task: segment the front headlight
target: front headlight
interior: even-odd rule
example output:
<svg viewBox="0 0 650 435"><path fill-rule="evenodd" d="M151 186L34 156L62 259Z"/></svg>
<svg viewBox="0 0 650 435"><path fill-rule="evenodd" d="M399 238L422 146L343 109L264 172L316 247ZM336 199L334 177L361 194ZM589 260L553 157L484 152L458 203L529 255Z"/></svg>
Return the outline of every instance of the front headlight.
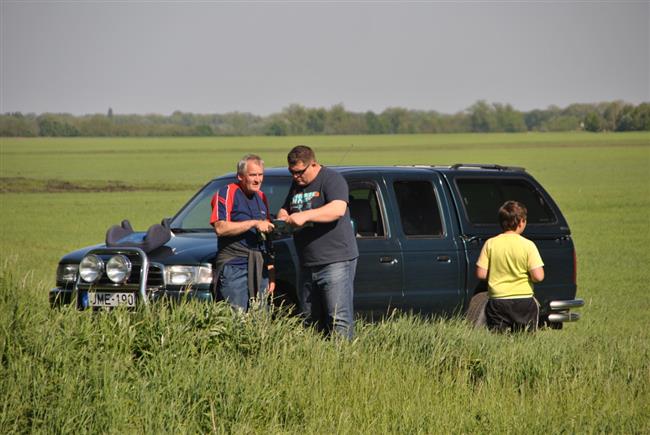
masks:
<svg viewBox="0 0 650 435"><path fill-rule="evenodd" d="M72 283L76 282L78 274L79 265L75 264L59 264L57 269L56 280L57 283Z"/></svg>
<svg viewBox="0 0 650 435"><path fill-rule="evenodd" d="M123 283L127 281L130 275L132 268L131 262L126 256L122 255L115 255L107 262L106 269L106 273L110 280L115 283Z"/></svg>
<svg viewBox="0 0 650 435"><path fill-rule="evenodd" d="M92 283L98 280L101 276L103 272L104 268L104 264L102 259L96 255L91 254L84 257L81 262L79 266L79 273L82 279L88 283Z"/></svg>
<svg viewBox="0 0 650 435"><path fill-rule="evenodd" d="M210 265L204 266L196 266L174 265L165 267L165 276L167 284L178 285L207 284L212 283L212 268Z"/></svg>

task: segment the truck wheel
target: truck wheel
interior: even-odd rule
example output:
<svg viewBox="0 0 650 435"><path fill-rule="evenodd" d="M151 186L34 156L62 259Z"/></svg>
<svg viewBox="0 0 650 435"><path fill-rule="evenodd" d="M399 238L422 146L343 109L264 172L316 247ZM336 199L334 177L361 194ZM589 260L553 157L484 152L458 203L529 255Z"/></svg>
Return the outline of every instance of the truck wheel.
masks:
<svg viewBox="0 0 650 435"><path fill-rule="evenodd" d="M481 292L474 295L471 299L468 308L466 312L466 318L473 326L477 328L481 327L485 327L486 323L485 308L488 300L488 296L487 292Z"/></svg>

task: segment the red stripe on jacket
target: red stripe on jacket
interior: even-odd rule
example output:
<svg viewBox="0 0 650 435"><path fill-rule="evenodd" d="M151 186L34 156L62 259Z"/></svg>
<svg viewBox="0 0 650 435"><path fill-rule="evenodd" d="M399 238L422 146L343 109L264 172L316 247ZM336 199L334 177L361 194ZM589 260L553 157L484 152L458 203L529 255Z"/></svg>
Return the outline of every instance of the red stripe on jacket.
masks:
<svg viewBox="0 0 650 435"><path fill-rule="evenodd" d="M211 212L210 224L213 225L219 220L219 203L224 204L226 211L225 221L231 221L231 213L234 205L234 201L237 191L241 189L239 185L235 183L232 183L228 185L225 198L219 195L219 190L215 193L211 201L212 213ZM266 216L268 221L271 221L270 209L266 195L262 191L258 191L257 193L264 203L266 210Z"/></svg>

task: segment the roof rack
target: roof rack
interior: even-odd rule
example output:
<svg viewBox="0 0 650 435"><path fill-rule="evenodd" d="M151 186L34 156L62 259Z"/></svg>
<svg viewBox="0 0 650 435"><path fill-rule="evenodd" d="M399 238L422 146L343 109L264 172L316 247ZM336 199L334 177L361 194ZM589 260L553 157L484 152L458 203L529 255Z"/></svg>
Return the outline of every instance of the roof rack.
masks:
<svg viewBox="0 0 650 435"><path fill-rule="evenodd" d="M475 164L457 163L450 166L450 168L455 170L460 169L466 168L479 169L489 169L501 171L516 171L525 172L525 167L509 166L504 166L496 164Z"/></svg>

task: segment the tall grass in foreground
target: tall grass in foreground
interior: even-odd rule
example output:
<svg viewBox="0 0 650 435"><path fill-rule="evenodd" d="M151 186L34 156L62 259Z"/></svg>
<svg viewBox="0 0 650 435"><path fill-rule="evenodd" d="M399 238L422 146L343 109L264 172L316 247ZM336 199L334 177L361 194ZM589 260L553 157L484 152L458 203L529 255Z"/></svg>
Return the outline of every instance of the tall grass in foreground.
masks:
<svg viewBox="0 0 650 435"><path fill-rule="evenodd" d="M29 280L12 276L12 265L4 261L0 273L0 433L27 432L194 433L198 432L337 433L455 433L594 432L649 433L650 361L647 343L640 348L631 342L617 342L601 335L573 334L570 326L561 331L545 330L533 335L495 335L483 330L473 330L460 319L426 320L405 314L376 324L358 323L358 337L350 343L324 339L301 327L297 319L256 313L240 316L221 304L185 304L171 307L162 304L134 312L119 310L106 313L79 312L69 308L50 310L32 301L47 290Z"/></svg>

